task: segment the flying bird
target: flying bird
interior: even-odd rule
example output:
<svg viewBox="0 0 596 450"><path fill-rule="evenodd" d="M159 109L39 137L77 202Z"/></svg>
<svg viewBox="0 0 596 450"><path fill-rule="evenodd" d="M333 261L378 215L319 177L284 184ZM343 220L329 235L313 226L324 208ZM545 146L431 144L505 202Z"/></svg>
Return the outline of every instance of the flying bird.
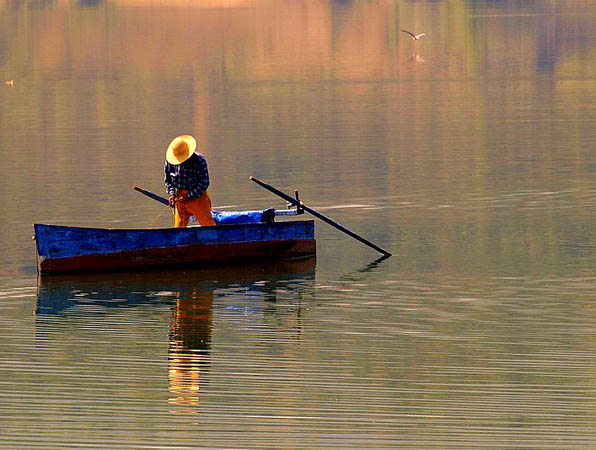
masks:
<svg viewBox="0 0 596 450"><path fill-rule="evenodd" d="M409 31L403 29L399 29L403 32L411 36L413 40L419 40L421 37L426 35L426 33L423 33L416 35L413 33Z"/></svg>
<svg viewBox="0 0 596 450"><path fill-rule="evenodd" d="M8 86L13 86L14 84L13 80L8 80L3 83Z"/></svg>

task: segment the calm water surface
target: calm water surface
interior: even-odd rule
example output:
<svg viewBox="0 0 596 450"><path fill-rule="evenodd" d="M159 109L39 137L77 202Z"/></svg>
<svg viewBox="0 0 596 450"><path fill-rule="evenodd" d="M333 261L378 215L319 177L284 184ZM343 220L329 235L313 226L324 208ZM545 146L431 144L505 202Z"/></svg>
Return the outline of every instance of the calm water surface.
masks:
<svg viewBox="0 0 596 450"><path fill-rule="evenodd" d="M590 1L340 1L140 0L31 2L0 1L0 448L558 448L595 448L596 286L596 9ZM210 165L212 199L220 210L286 206L247 179L252 174L288 192L299 188L302 200L395 254L388 259L322 223L317 223L318 258L277 264L260 263L233 267L37 278L32 226L34 222L111 227L171 226L171 214L129 188L133 183L163 194L163 155L172 136L194 133ZM400 28L428 35L412 41Z"/></svg>

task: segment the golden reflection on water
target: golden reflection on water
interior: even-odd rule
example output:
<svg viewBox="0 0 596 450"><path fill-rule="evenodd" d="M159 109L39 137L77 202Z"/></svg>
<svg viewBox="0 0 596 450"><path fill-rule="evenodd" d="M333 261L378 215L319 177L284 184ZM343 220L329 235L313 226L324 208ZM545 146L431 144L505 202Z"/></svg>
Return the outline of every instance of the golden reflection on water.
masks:
<svg viewBox="0 0 596 450"><path fill-rule="evenodd" d="M171 411L181 413L198 412L200 390L203 374L209 368L213 314L213 289L195 289L191 292L177 293L176 306L173 313L169 337L168 376L170 393L174 396L169 399L169 403L179 408Z"/></svg>

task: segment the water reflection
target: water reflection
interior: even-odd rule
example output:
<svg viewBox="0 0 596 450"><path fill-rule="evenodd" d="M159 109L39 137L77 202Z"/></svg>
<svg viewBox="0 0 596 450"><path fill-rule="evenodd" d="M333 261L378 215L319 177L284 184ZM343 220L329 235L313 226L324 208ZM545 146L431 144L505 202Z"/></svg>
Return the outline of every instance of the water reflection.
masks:
<svg viewBox="0 0 596 450"><path fill-rule="evenodd" d="M134 307L143 304L171 304L181 300L202 298L197 292L222 293L241 286L251 292L259 292L262 298L275 301L278 286L283 285L293 280L307 280L314 279L316 258L306 258L292 261L256 263L249 265L233 265L209 269L158 271L136 271L111 273L43 276L38 278L38 298L36 310L37 316L65 316L105 312L112 308Z"/></svg>
<svg viewBox="0 0 596 450"><path fill-rule="evenodd" d="M179 407L197 407L199 403L199 393L201 385L209 368L212 330L213 326L213 302L214 290L198 288L188 292L178 292L173 316L170 327L169 342L168 376L170 393L171 393L170 403Z"/></svg>
<svg viewBox="0 0 596 450"><path fill-rule="evenodd" d="M103 0L78 0L78 3L80 7L85 8L94 8L98 6L102 3Z"/></svg>
<svg viewBox="0 0 596 450"><path fill-rule="evenodd" d="M236 327L238 323L253 324L255 320L271 323L270 317L283 332L297 336L301 334L302 300L307 296L312 296L315 274L315 257L302 260L246 266L236 266L207 270L94 274L41 277L38 284L38 299L36 311L36 336L38 342L47 342L56 328L64 326L64 320L90 320L99 315L106 316L117 315L130 309L170 307L168 342L168 377L171 412L198 412L200 391L207 382L210 365L215 304ZM283 305L277 301L284 298ZM289 296L296 301L287 301ZM110 327L107 320L104 327Z"/></svg>

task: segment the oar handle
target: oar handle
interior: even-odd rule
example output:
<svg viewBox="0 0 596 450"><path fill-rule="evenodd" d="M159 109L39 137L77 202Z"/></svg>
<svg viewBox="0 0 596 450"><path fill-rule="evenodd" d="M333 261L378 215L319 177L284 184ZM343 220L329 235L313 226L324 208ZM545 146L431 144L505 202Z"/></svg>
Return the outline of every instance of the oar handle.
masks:
<svg viewBox="0 0 596 450"><path fill-rule="evenodd" d="M170 206L169 201L165 198L146 190L137 186L132 186L133 189L147 196L148 197L153 199L167 206Z"/></svg>
<svg viewBox="0 0 596 450"><path fill-rule="evenodd" d="M322 220L332 226L357 240L387 256L391 256L392 254L357 234L335 221L313 209L306 205L301 201L254 177L250 175L249 179L264 188L284 199L298 208L308 212L312 215Z"/></svg>

